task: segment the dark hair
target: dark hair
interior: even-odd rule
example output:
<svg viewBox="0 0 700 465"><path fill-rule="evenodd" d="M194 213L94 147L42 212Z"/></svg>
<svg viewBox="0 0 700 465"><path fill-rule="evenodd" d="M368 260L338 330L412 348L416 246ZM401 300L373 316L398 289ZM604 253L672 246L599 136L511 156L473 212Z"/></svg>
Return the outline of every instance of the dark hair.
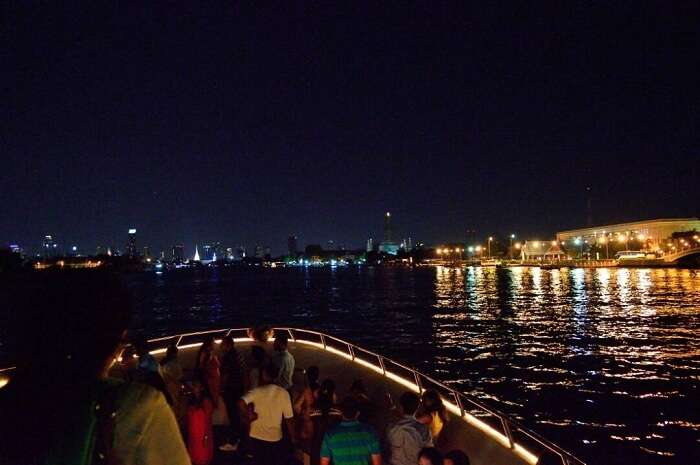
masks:
<svg viewBox="0 0 700 465"><path fill-rule="evenodd" d="M233 337L229 335L228 335L222 338L222 345L226 344L229 345L229 343L231 347L235 347L235 342Z"/></svg>
<svg viewBox="0 0 700 465"><path fill-rule="evenodd" d="M164 365L170 361L176 359L178 354L179 349L175 343L172 343L167 347L166 354L160 362L160 365Z"/></svg>
<svg viewBox="0 0 700 465"><path fill-rule="evenodd" d="M314 391L319 388L318 380L319 378L319 367L312 365L305 370L308 386Z"/></svg>
<svg viewBox="0 0 700 465"><path fill-rule="evenodd" d="M188 401L189 405L198 407L202 405L204 399L207 398L213 400L207 384L204 379L196 376L190 383L199 383L202 387L202 395L200 399L197 399L195 395L193 390L189 393L189 397Z"/></svg>
<svg viewBox="0 0 700 465"><path fill-rule="evenodd" d="M402 409L404 414L409 415L414 415L420 403L420 399L417 394L407 391L401 395L399 399L399 403Z"/></svg>
<svg viewBox="0 0 700 465"><path fill-rule="evenodd" d="M269 325L262 324L250 329L249 333L252 338L257 341L264 342L268 340L271 330Z"/></svg>
<svg viewBox="0 0 700 465"><path fill-rule="evenodd" d="M0 314L0 326L7 337L3 349L15 355L16 369L9 384L0 390L0 410L4 418L13 420L0 425L0 463L44 463L48 448L63 441L66 423L76 419L77 411L91 398L93 385L121 344L131 316L131 299L119 276L108 271L99 270L51 270L11 274L3 274L0 280L0 301L4 307Z"/></svg>
<svg viewBox="0 0 700 465"><path fill-rule="evenodd" d="M350 391L354 393L362 394L366 394L366 389L364 385L364 383L362 379L356 379L352 384L350 388Z"/></svg>
<svg viewBox="0 0 700 465"><path fill-rule="evenodd" d="M340 409L343 415L343 419L351 420L356 418L359 412L359 408L357 400L350 396L346 396L340 404Z"/></svg>
<svg viewBox="0 0 700 465"><path fill-rule="evenodd" d="M443 421L447 420L447 414L446 409L440 396L435 390L430 389L425 391L424 391L421 397L421 405L423 410L428 414L432 414L433 412L437 412Z"/></svg>
<svg viewBox="0 0 700 465"><path fill-rule="evenodd" d="M336 387L335 383L332 379L327 379L322 382L319 390L319 394L317 402L318 406L321 411L323 415L327 415L330 411L333 406L333 398L335 393Z"/></svg>
<svg viewBox="0 0 700 465"><path fill-rule="evenodd" d="M443 457L437 449L433 447L424 447L419 453L417 459L424 458L429 459L432 465L443 465Z"/></svg>
<svg viewBox="0 0 700 465"><path fill-rule="evenodd" d="M262 364L265 360L266 356L266 352L265 351L262 347L255 345L251 347L251 357L262 365Z"/></svg>
<svg viewBox="0 0 700 465"><path fill-rule="evenodd" d="M201 375L206 368L206 365L211 357L211 350L213 347L214 340L214 336L208 333L205 337L199 349L195 362L195 368L194 366L195 375L197 376ZM205 354L206 356L204 363L205 366L202 366L202 355Z"/></svg>
<svg viewBox="0 0 700 465"><path fill-rule="evenodd" d="M445 454L444 459L450 459L456 465L470 465L469 459L467 455L461 450L455 449Z"/></svg>
<svg viewBox="0 0 700 465"><path fill-rule="evenodd" d="M264 372L267 377L271 380L275 380L278 377L280 369L275 363L268 363L264 368Z"/></svg>
<svg viewBox="0 0 700 465"><path fill-rule="evenodd" d="M289 338L287 333L281 331L275 334L275 339L274 343L277 345L278 344L283 346L287 346Z"/></svg>

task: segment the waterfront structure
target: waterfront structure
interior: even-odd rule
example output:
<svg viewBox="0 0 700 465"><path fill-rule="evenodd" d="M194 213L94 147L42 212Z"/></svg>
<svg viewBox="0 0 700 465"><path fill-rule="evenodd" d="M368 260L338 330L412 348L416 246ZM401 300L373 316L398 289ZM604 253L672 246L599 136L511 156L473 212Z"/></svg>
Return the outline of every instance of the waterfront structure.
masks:
<svg viewBox="0 0 700 465"><path fill-rule="evenodd" d="M136 229L132 228L128 230L128 235L126 247L125 255L131 258L138 256L138 253L136 247Z"/></svg>
<svg viewBox="0 0 700 465"><path fill-rule="evenodd" d="M298 249L297 236L293 235L290 235L287 240L287 245L288 255L291 256L296 256L298 251Z"/></svg>
<svg viewBox="0 0 700 465"><path fill-rule="evenodd" d="M521 246L521 259L526 261L533 260L540 260L555 261L564 259L567 257L566 253L562 250L559 243L555 240L550 241L528 240Z"/></svg>
<svg viewBox="0 0 700 465"><path fill-rule="evenodd" d="M196 243L195 248L195 253L193 259L193 261L197 262L201 262L200 257L198 250L198 247Z"/></svg>
<svg viewBox="0 0 700 465"><path fill-rule="evenodd" d="M383 252L392 255L396 255L399 249L399 245L393 242L393 234L391 222L391 212L386 212L384 219L384 236L383 240L379 245L379 252Z"/></svg>
<svg viewBox="0 0 700 465"><path fill-rule="evenodd" d="M694 234L700 230L700 218L668 218L607 225L557 232L556 240L566 248L575 248L582 244L588 244L592 247L598 247L604 249L607 245L610 253L621 247L625 250L648 250L668 252L671 247L675 246L673 240L675 236L684 233ZM614 250L610 245L617 245Z"/></svg>

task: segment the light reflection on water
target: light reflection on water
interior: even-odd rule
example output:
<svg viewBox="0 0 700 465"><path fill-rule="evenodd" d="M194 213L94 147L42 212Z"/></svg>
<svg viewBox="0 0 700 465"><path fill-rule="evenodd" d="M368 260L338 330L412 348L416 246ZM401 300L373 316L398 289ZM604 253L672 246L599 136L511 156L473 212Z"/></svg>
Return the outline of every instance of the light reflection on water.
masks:
<svg viewBox="0 0 700 465"><path fill-rule="evenodd" d="M418 367L460 389L479 396L591 463L675 464L700 462L700 277L697 271L684 269L599 269L481 268L424 267L413 270L403 268L242 270L140 275L131 282L140 307L133 327L155 334L219 326L244 326L264 319L269 322L323 329Z"/></svg>

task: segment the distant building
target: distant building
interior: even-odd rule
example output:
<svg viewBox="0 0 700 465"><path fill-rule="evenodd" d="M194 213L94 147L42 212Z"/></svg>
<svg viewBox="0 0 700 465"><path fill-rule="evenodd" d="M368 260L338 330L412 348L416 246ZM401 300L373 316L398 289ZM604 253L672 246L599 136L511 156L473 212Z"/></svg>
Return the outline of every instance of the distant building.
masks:
<svg viewBox="0 0 700 465"><path fill-rule="evenodd" d="M145 259L149 259L151 258L149 246L144 246L143 249L143 256Z"/></svg>
<svg viewBox="0 0 700 465"><path fill-rule="evenodd" d="M225 256L226 260L230 261L234 260L234 255L233 248L231 247L227 247L225 250Z"/></svg>
<svg viewBox="0 0 700 465"><path fill-rule="evenodd" d="M287 244L288 254L290 256L295 256L297 255L298 249L297 236L293 235L290 235L287 240Z"/></svg>
<svg viewBox="0 0 700 465"><path fill-rule="evenodd" d="M193 259L193 261L197 262L201 261L199 253L197 243L195 246L195 253Z"/></svg>
<svg viewBox="0 0 700 465"><path fill-rule="evenodd" d="M203 247L202 255L202 259L208 261L208 260L212 260L214 252L213 248L208 244L204 244Z"/></svg>
<svg viewBox="0 0 700 465"><path fill-rule="evenodd" d="M244 245L239 245L236 250L236 254L238 259L241 260L245 258L246 258L246 249Z"/></svg>
<svg viewBox="0 0 700 465"><path fill-rule="evenodd" d="M126 247L125 251L125 255L130 258L134 258L138 256L136 245L136 229L132 228L128 230L128 235Z"/></svg>
<svg viewBox="0 0 700 465"><path fill-rule="evenodd" d="M566 259L567 255L561 248L559 242L555 241L549 241L529 240L524 242L521 248L521 258L524 260L542 260L553 261Z"/></svg>
<svg viewBox="0 0 700 465"><path fill-rule="evenodd" d="M259 245L255 245L254 252L254 257L257 258L261 259L264 258L264 252L263 247Z"/></svg>
<svg viewBox="0 0 700 465"><path fill-rule="evenodd" d="M383 252L392 255L396 255L399 249L399 245L393 242L393 234L391 222L391 216L390 212L386 212L384 219L384 237L382 241L379 246L379 252Z"/></svg>
<svg viewBox="0 0 700 465"><path fill-rule="evenodd" d="M184 245L182 244L177 244L172 246L172 258L173 262L180 263L182 263L185 259Z"/></svg>
<svg viewBox="0 0 700 465"><path fill-rule="evenodd" d="M372 252L374 247L373 244L373 240L372 238L368 238L366 245L366 252Z"/></svg>

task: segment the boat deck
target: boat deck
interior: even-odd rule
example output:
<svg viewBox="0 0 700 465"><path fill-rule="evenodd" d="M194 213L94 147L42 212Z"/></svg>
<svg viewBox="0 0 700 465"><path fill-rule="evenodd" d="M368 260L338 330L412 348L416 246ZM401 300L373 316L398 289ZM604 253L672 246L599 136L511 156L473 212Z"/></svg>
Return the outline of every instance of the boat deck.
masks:
<svg viewBox="0 0 700 465"><path fill-rule="evenodd" d="M388 393L396 402L402 393L408 390L418 392L419 388L406 374L396 374L402 366L382 367L352 349L348 352L320 343L309 341L289 341L289 350L294 356L297 369L294 376L294 392L301 392L303 385L303 369L316 364L319 368L321 381L331 378L336 383L338 399L346 395L353 381L362 378L375 410L375 419L372 425L382 438L387 426L396 416L390 411L386 399ZM446 402L450 418L437 442L437 447L444 452L454 449L460 449L467 453L473 465L523 465L536 463L538 457L516 443L513 448L508 446L508 439L494 427L470 414L456 415L460 411L454 403ZM179 359L186 376L190 375L200 343L185 343L179 338ZM175 342L171 337L151 342L152 353L158 358L162 356L168 343ZM236 349L247 355L253 342L246 338L236 338ZM272 343L268 341L266 349L268 353L272 353ZM450 399L438 390L445 400Z"/></svg>

